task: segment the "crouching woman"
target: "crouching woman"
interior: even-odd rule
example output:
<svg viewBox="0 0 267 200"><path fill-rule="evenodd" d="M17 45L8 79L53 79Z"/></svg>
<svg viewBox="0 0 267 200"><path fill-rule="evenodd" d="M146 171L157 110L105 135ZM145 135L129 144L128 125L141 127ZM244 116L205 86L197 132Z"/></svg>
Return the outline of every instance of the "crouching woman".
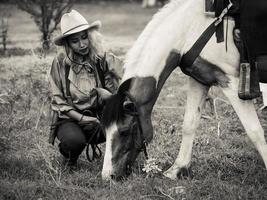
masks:
<svg viewBox="0 0 267 200"><path fill-rule="evenodd" d="M50 137L50 142L54 143L56 136L60 142L59 145L59 150L63 157L63 166L76 167L77 160L85 148L87 143L96 144L104 142L105 138L101 129L99 122L99 118L106 98L116 91L118 84L118 77L113 69L115 63L118 63L115 56L103 52L101 45L100 33L98 31L101 25L99 21L89 24L85 18L75 10L63 15L61 19L61 30L62 34L55 39L55 44L64 48L64 52L59 54L54 58L50 74L50 82L52 94L52 100L51 105L54 116L52 122Z"/></svg>

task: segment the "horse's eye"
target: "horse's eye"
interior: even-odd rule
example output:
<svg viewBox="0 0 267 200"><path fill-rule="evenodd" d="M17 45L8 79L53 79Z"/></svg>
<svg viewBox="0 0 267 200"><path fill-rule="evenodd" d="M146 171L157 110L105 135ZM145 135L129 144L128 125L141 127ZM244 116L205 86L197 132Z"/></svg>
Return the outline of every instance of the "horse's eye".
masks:
<svg viewBox="0 0 267 200"><path fill-rule="evenodd" d="M120 135L123 136L127 136L129 131L127 130L123 130L125 131L120 131Z"/></svg>

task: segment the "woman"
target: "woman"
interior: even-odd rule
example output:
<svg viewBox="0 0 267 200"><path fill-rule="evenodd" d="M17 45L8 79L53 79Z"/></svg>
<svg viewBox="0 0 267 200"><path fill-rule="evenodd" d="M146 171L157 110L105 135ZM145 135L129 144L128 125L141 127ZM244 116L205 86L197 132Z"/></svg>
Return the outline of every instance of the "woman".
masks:
<svg viewBox="0 0 267 200"><path fill-rule="evenodd" d="M63 15L61 19L61 30L62 34L55 39L55 44L64 47L65 51L56 56L51 67L50 80L52 95L52 101L51 106L56 117L56 122L54 117L52 124L52 135L50 135L50 142L53 143L56 136L60 141L59 148L60 152L63 156L63 162L64 166L75 167L77 163L77 159L84 149L87 143L96 144L106 141L104 137L99 124L99 117L104 104L104 100L110 96L117 88L118 82L118 77L111 68L117 57L104 53L101 47L100 35L97 30L100 28L101 24L98 20L90 25L85 18L75 10L72 11Z"/></svg>

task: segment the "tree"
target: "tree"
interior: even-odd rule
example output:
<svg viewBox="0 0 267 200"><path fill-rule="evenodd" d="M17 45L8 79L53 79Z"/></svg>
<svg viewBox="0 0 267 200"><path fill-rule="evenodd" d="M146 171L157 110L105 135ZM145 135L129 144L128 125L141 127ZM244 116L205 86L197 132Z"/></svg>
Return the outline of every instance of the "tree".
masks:
<svg viewBox="0 0 267 200"><path fill-rule="evenodd" d="M69 11L75 1L76 0L55 0L57 1L51 0L17 0L18 7L22 10L27 12L31 15L39 29L42 33L42 46L45 51L49 50L51 46L51 36L53 32L57 27L57 26L60 22L61 17L64 12Z"/></svg>
<svg viewBox="0 0 267 200"><path fill-rule="evenodd" d="M144 8L155 7L157 2L156 0L143 0L142 3L142 7Z"/></svg>

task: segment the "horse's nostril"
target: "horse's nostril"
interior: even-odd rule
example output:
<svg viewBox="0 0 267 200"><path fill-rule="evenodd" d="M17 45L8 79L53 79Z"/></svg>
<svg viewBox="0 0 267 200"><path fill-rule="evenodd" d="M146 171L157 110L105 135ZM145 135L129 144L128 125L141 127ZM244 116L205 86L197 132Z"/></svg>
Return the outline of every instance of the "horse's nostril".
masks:
<svg viewBox="0 0 267 200"><path fill-rule="evenodd" d="M120 176L112 174L113 175L110 175L111 180L118 181L123 181L124 179L124 177L122 176Z"/></svg>

